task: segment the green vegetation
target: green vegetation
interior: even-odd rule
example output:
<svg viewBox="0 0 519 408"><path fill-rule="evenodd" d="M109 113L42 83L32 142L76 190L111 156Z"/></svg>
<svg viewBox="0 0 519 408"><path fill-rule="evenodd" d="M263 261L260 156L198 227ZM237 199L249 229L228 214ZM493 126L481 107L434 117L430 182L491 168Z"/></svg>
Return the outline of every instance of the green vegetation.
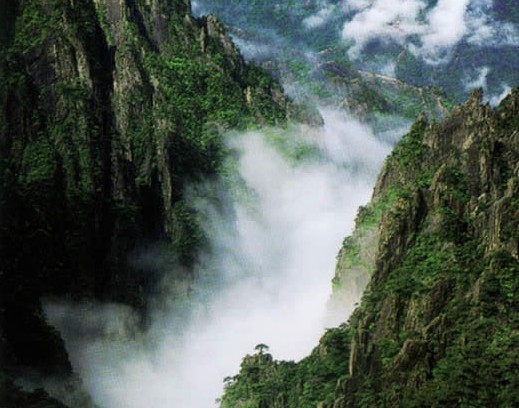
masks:
<svg viewBox="0 0 519 408"><path fill-rule="evenodd" d="M47 392L41 388L36 389L30 392L25 392L20 389L21 388L8 380L1 378L0 383L3 392L2 401L3 406L10 407L46 408L67 408L64 404L49 396Z"/></svg>
<svg viewBox="0 0 519 408"><path fill-rule="evenodd" d="M109 20L105 2L79 8L58 0L42 5L39 1L27 0L22 3L15 20L14 39L4 47L7 64L1 86L10 99L2 102L21 105L21 111L6 117L5 133L9 138L2 156L7 158L4 179L12 196L34 195L30 201L38 225L47 225L48 209L43 202L55 193L66 197L61 206L67 227L64 233L96 240L97 228L108 230L118 225L144 230L147 239L161 239L167 236L183 262L191 263L199 244L201 228L192 208L182 198L184 183L221 172L224 153L222 130L232 128L243 129L255 123L274 125L285 121L286 102L278 85L259 67L245 64L237 52L221 42L225 32L216 23L217 36L206 36L204 45L200 44L199 36L204 27L186 21L177 4L171 4L167 30L170 37L161 50L151 43L147 11L143 9L143 20L122 20L115 25ZM52 49L57 49L60 61L54 65L45 65ZM65 268L67 261L58 259L52 267ZM41 82L41 75L54 77L51 84ZM151 221L151 213L156 211L163 221ZM110 61L112 52L117 63L114 72ZM9 234L16 236L14 220ZM39 65L30 64L35 57ZM273 92L280 94L274 102ZM93 222L91 216L103 222ZM92 232L88 226L97 225Z"/></svg>
<svg viewBox="0 0 519 408"><path fill-rule="evenodd" d="M383 126L389 115L396 115L413 120L423 110L432 119L441 119L452 105L439 86L434 87L424 78L418 78L423 64L416 60L416 81L403 82L396 79L370 74L365 66L361 68L364 72L358 70L362 63L348 60L348 50L351 45L337 35L347 17L338 9L333 10L318 28L310 28L304 24L305 18L314 16L324 7L320 2L312 1L287 6L275 1L245 2L240 0L226 1L217 0L206 4L202 3L202 7L221 18L238 38L254 43L267 44L277 51L269 55L262 55L257 58L263 62L277 75L281 75L287 83L295 84L296 99L305 102L309 99L318 99L322 104L344 106L356 115L377 125ZM373 59L370 66L377 67L373 72L378 72L380 67L397 57L382 52L383 56L369 55Z"/></svg>
<svg viewBox="0 0 519 408"><path fill-rule="evenodd" d="M323 336L318 347L306 358L297 363L274 361L270 353L265 353L265 348L252 355L244 357L239 374L234 377L227 378L225 384L225 394L220 402L222 408L233 408L238 406L249 407L288 407L311 408L316 407L320 401L333 402L334 392L338 379L347 369L350 337L351 333L345 326L327 330Z"/></svg>
<svg viewBox="0 0 519 408"><path fill-rule="evenodd" d="M335 300L342 291L348 292L351 286L362 292L375 267L374 263L375 251L378 244L378 240L379 236L378 231L382 216L391 210L399 196L398 190L394 189L389 189L382 194L377 200L359 208L355 222L355 230L352 236L346 237L343 241L342 246L337 257L337 261L336 274L332 280L332 285L333 291L332 300ZM342 301L337 298L337 302Z"/></svg>
<svg viewBox="0 0 519 408"><path fill-rule="evenodd" d="M262 130L267 142L287 159L291 164L295 165L302 162L318 160L321 156L321 154L318 147L312 144L312 143L301 138L299 134L290 129L281 129L271 128L271 129Z"/></svg>

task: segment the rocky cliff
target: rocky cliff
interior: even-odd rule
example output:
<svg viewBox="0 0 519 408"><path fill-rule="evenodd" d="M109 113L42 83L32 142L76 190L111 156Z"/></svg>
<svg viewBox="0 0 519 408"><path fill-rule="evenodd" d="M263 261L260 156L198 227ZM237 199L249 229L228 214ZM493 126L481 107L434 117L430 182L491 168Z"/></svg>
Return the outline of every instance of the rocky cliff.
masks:
<svg viewBox="0 0 519 408"><path fill-rule="evenodd" d="M155 245L165 249L188 274L195 252L203 238L196 213L182 195L186 182L218 173L223 152L222 129L253 124L284 124L291 109L279 86L257 67L246 64L221 25L214 17L192 18L189 0L44 0L19 0L0 3L0 260L2 381L13 397L9 406L36 406L38 398L23 394L8 378L29 378L34 381L42 376L69 376L72 371L59 334L45 323L40 301L43 296L115 300L145 308L146 292L154 285L155 270L128 263L129 256L141 245Z"/></svg>
<svg viewBox="0 0 519 408"><path fill-rule="evenodd" d="M354 234L346 240L339 255L332 302L336 305L349 300L349 291L357 292L369 280L360 304L345 325L327 331L311 355L297 363L276 361L263 352L244 358L239 375L228 379L221 406L346 408L373 407L513 407L519 404L519 377L516 372L519 359L519 150L519 90L515 89L495 110L481 103L482 92L476 90L464 105L456 107L442 123L429 123L422 115L388 158L378 180L371 203L359 211Z"/></svg>

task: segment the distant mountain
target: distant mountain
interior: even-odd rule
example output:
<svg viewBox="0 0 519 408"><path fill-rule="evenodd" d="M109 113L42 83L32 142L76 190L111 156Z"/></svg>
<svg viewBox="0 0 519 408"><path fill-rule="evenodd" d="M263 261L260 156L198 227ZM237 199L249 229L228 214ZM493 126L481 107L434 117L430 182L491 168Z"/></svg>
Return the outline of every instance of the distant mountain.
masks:
<svg viewBox="0 0 519 408"><path fill-rule="evenodd" d="M275 60L292 59L306 60L311 68L325 62L319 53L333 49L334 58L354 69L391 77L419 88L440 88L454 101L461 102L473 88L480 86L485 89L486 97L497 102L499 96L503 97L519 80L516 68L519 64L519 12L515 1L493 1L465 0L456 2L427 0L398 1L332 0L310 0L301 2L253 1L236 0L228 1L211 1L200 0L193 2L196 11L201 14L214 13L229 26L237 43L241 45L247 56L260 61L275 55Z"/></svg>

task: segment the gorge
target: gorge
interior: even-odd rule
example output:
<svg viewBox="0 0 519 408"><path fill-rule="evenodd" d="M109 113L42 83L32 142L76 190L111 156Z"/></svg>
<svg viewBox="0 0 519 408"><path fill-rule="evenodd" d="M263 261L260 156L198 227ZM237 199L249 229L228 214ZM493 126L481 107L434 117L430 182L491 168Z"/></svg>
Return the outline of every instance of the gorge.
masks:
<svg viewBox="0 0 519 408"><path fill-rule="evenodd" d="M0 403L7 408L273 407L513 407L519 403L518 253L519 95L516 89L517 11L514 3L463 1L463 26L449 37L438 37L437 24L446 6L443 1L411 1L413 7L378 21L370 35L353 36L349 28L386 8L377 2L338 1L278 2L160 0L18 1L0 3L0 352ZM486 96L478 89L460 106L473 86L485 87ZM403 36L393 31L401 22L409 31ZM385 44L377 32L389 33Z"/></svg>
<svg viewBox="0 0 519 408"><path fill-rule="evenodd" d="M299 359L310 352L323 331L335 257L345 230L350 229L357 207L368 199L376 170L389 150L389 146L377 140L359 123L336 112L323 112L325 124L321 130L297 127L283 131L272 130L294 145L284 156L275 149L268 134L258 131L231 136L229 142L239 155L238 168L248 190L239 192L230 203L222 204L222 184L215 182L191 187L190 202L196 202L209 240L209 249L199 255L195 282L184 282L175 277L175 266L166 271L160 290L151 301L150 326L143 334L132 324L132 312L117 305L48 303L45 308L49 320L63 335L72 364L100 406L115 407L210 407L222 392L223 378L237 370L242 356L252 351L257 343L267 343L276 355L288 359ZM286 155L295 153L303 138L312 149L308 158L290 162ZM190 285L189 294L182 293L179 287Z"/></svg>

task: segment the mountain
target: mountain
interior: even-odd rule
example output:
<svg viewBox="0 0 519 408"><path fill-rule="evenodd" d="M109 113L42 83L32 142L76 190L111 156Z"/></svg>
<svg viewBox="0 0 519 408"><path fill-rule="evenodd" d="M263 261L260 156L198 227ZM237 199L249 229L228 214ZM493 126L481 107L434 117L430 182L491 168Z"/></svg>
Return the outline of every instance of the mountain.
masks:
<svg viewBox="0 0 519 408"><path fill-rule="evenodd" d="M451 106L441 84L458 99L466 95L465 76L496 93L501 85L516 82L515 9L511 1L493 4L489 19L480 22L487 31L467 31L450 49L450 63L433 65L417 52L434 31L434 12L447 2L414 0L418 30L397 42L402 22L400 13L383 22L393 41L388 45L377 36L345 43L338 32L383 2L354 2L360 9L339 9L340 1L310 0L304 2L236 1L223 3L230 32L213 16L198 16L204 1L174 0L9 0L0 2L0 406L7 408L95 407L73 368L61 333L49 323L42 304L106 305L131 306L132 326L127 331L144 332L151 325L150 298L157 303L161 274L174 271L174 294L188 297L197 274L196 255L207 243L204 220L186 193L192 182L235 178L223 136L226 130L285 125L295 119L318 125L324 120L311 106L313 102L336 105L385 130L416 116L419 111L425 112L388 159L374 191L372 203L360 210L354 234L345 240L339 255L330 307L345 320L353 306L349 292L366 294L348 323L327 331L312 354L298 363L275 361L264 344L244 360L240 374L228 379L222 407L259 407L466 406L517 406L517 255L518 90L495 109L482 104L480 92L438 124ZM295 161L304 161L306 156L324 160L304 139L288 140L274 128L271 139ZM87 343L105 335L73 321L71 331ZM254 59L258 65L245 62L235 43L250 56L249 42L267 51ZM477 34L494 41L496 33L504 33L504 41L481 47L469 36ZM266 69L282 80L289 94L308 103L307 107L296 106ZM94 307L78 318L88 320L99 310ZM254 195L241 183L242 194L253 201ZM354 50L361 50L366 59L355 58ZM252 9L258 13L251 21L247 11ZM468 13L477 17L477 7Z"/></svg>
<svg viewBox="0 0 519 408"><path fill-rule="evenodd" d="M194 255L204 239L197 213L183 197L184 185L190 181L219 174L225 149L221 135L226 128L285 123L294 110L279 85L260 68L246 63L215 17L193 18L189 0L84 1L79 4L65 0L19 0L0 3L0 232L1 305L0 309L2 362L0 378L8 407L60 406L40 392L25 394L11 380L22 382L27 390L42 387L42 378L71 378L72 370L60 334L46 323L41 304L42 297L115 301L133 305L145 315L147 298L157 281L160 267L133 263L130 257L142 247L151 247L181 265L189 278ZM73 378L67 386L78 389Z"/></svg>
<svg viewBox="0 0 519 408"><path fill-rule="evenodd" d="M438 119L446 112L434 108L438 100L450 108L452 100L460 104L474 87L483 87L487 98L495 103L508 92L518 80L516 71L519 39L519 18L514 1L491 1L465 0L456 2L425 0L396 1L310 0L298 2L290 1L198 0L193 2L195 11L200 14L214 13L228 26L233 38L247 57L264 64L287 83L297 82L298 86L286 88L296 96L302 94L303 101L308 93L329 103L336 103L347 97L348 107L365 106L358 112L362 118L377 122L382 115L397 114L413 121L420 110ZM376 87L360 74L365 72L382 77L390 77L398 81L387 84L380 80ZM333 81L338 78L346 85L337 89L329 84L328 75ZM404 84L402 88L394 86Z"/></svg>
<svg viewBox="0 0 519 408"><path fill-rule="evenodd" d="M347 48L340 38L339 27L346 17L338 5L320 1L293 2L281 3L273 1L247 2L236 0L230 2L201 0L193 3L195 12L205 14L211 13L222 19L232 37L247 58L261 65L284 84L288 94L300 103L332 106L336 106L381 129L388 129L387 123L395 120L395 116L411 121L422 111L432 118L442 118L451 106L450 97L438 87L413 85L375 71L363 72L347 55ZM313 26L311 20L323 20L323 25ZM324 12L326 18L320 16Z"/></svg>
<svg viewBox="0 0 519 408"><path fill-rule="evenodd" d="M328 329L311 355L298 362L274 360L265 344L253 355L245 356L238 375L226 378L226 388L220 407L328 408L391 407L513 407L519 404L517 365L519 358L519 224L519 166L519 88L494 109L481 102L482 90L474 91L464 105L458 106L440 123L431 123L422 115L388 158L380 174L370 203L359 210L354 233L345 240L338 257L332 305L345 308L343 321L347 315L349 291L362 289L367 284L362 300L347 322L336 328Z"/></svg>

